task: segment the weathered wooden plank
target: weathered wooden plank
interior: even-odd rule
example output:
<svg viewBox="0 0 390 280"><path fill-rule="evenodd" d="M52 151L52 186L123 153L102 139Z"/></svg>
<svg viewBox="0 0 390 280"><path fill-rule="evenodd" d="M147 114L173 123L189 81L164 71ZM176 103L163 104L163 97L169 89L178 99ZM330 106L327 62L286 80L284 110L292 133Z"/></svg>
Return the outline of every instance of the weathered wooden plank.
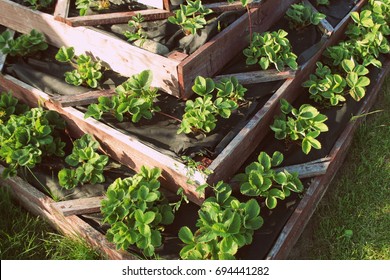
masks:
<svg viewBox="0 0 390 280"><path fill-rule="evenodd" d="M248 155L254 151L256 145L252 143L259 143L270 129L269 125L273 119L273 117L279 109L278 102L282 97L292 103L301 92L301 84L308 78L309 74L313 72L316 66L315 63L320 57L325 49L339 40L344 36L344 32L348 24L348 20L343 20L335 29L331 37L327 39L315 55L312 56L298 71L294 79L288 79L285 83L271 98L265 105L248 123L240 132L217 157L209 167L209 169L214 172L208 178L208 182L215 182L219 180L228 180L230 175L235 173L239 167L243 164ZM367 0L361 0L355 10L362 7ZM345 17L350 18L349 15Z"/></svg>
<svg viewBox="0 0 390 280"><path fill-rule="evenodd" d="M7 56L8 55L1 52L0 53L0 72L2 71L6 61ZM15 33L16 32L10 29L7 29L8 32L10 32L12 38L14 37Z"/></svg>
<svg viewBox="0 0 390 280"><path fill-rule="evenodd" d="M178 75L177 71L178 61L172 60L131 45L125 41L118 38L91 28L81 27L74 28L64 23L54 20L53 16L21 6L9 0L2 0L0 3L0 24L8 27L22 33L29 33L33 28L43 33L50 44L57 47L68 46L74 46L76 54L91 53L102 61L108 64L112 70L124 76L129 77L144 70L150 69L153 73L153 80L152 85L176 96L180 95L178 87Z"/></svg>
<svg viewBox="0 0 390 280"><path fill-rule="evenodd" d="M57 0L57 1L53 15L55 20L64 21L65 18L67 18L69 11L70 4L70 0Z"/></svg>
<svg viewBox="0 0 390 280"><path fill-rule="evenodd" d="M301 164L294 165L277 168L273 169L277 172L281 172L280 171L286 170L290 173L298 173L300 179L306 178L310 178L318 176L323 175L326 173L330 163L330 158L322 158L322 159Z"/></svg>
<svg viewBox="0 0 390 280"><path fill-rule="evenodd" d="M359 124L363 119L359 118L354 121L349 123L337 141L330 153L331 161L326 175L317 177L307 190L304 196L295 210L289 219L268 255L266 259L286 259L291 250L299 238L308 222L313 214L317 206L326 192L331 182L344 161L348 153L348 149L353 139L353 135ZM383 70L382 71L375 81L370 82L375 85L364 101L360 101L363 103L358 115L367 113L374 103L377 98L379 90L386 76L390 70L390 61L388 60L383 66Z"/></svg>
<svg viewBox="0 0 390 280"><path fill-rule="evenodd" d="M206 8L208 8L212 10L216 13L221 13L227 11L233 11L246 10L247 8L242 5L241 1L235 1L232 3L222 2L221 0L221 2L206 4L202 5ZM260 2L253 2L248 4L248 8L254 8L260 5L261 0Z"/></svg>
<svg viewBox="0 0 390 280"><path fill-rule="evenodd" d="M116 250L115 245L107 241L104 235L103 235L77 216L65 217L50 205L55 202L50 198L17 176L5 180L0 178L0 184L4 187L9 187L14 198L19 201L22 206L32 213L41 217L47 221L52 226L65 235L75 238L76 237L82 237L94 247L100 251L110 259L138 259L126 251ZM0 173L3 173L4 167L0 166Z"/></svg>
<svg viewBox="0 0 390 280"><path fill-rule="evenodd" d="M260 71L255 71L243 73L238 73L223 75L219 75L212 79L215 81L219 81L225 78L228 78L234 76L240 83L244 85L247 84L251 84L267 82L273 81L282 80L295 77L296 71L292 70L277 71L276 69L272 69L268 70Z"/></svg>
<svg viewBox="0 0 390 280"><path fill-rule="evenodd" d="M196 190L196 187L189 182L194 181L197 186L206 183L205 175L196 170L190 177L186 165L145 145L132 136L126 135L92 118L84 119L83 113L71 107L62 108L49 101L48 95L41 91L20 81L9 75L0 75L0 87L12 91L14 96L31 106L37 106L38 103L50 110L54 110L61 114L67 123L69 130L73 137L77 138L86 133L92 134L100 143L103 150L113 159L134 170L139 171L143 165L151 167L158 167L162 169L162 176L163 186L175 193L181 186L189 199L195 203L200 204L204 199L204 195L200 195Z"/></svg>
<svg viewBox="0 0 390 280"><path fill-rule="evenodd" d="M56 96L50 97L50 99L53 103L62 107L88 105L92 103L96 103L97 102L99 97L103 96L106 97L110 97L114 95L116 90L112 89L107 89L109 90L97 90L79 94L64 96Z"/></svg>
<svg viewBox="0 0 390 280"><path fill-rule="evenodd" d="M144 10L123 12L111 13L107 14L85 15L87 16L69 17L64 20L69 25L74 27L81 26L90 26L110 24L127 23L134 15L140 14L144 17L145 21L162 20L167 18L173 14L165 10L157 9L150 9Z"/></svg>
<svg viewBox="0 0 390 280"><path fill-rule="evenodd" d="M240 51L246 47L249 43L249 34L251 29L254 32L261 32L265 31L282 16L291 4L299 1L297 0L278 0L274 1L261 1L256 7L250 10L250 15L246 13L216 36L201 47L188 58L183 61L178 67L179 75L179 82L180 88L183 93L184 98L188 98L191 93L191 87L196 76L200 76L210 77L216 74L229 61ZM251 24L249 21L251 18Z"/></svg>
<svg viewBox="0 0 390 280"><path fill-rule="evenodd" d="M325 19L324 19L320 21L320 23L319 27L324 34L328 36L332 36L331 35L334 31L334 29L332 25ZM306 0L304 0L304 3L309 6L310 6L313 11L313 12L318 13L320 12L314 7L310 1Z"/></svg>
<svg viewBox="0 0 390 280"><path fill-rule="evenodd" d="M51 205L55 208L65 216L77 215L84 214L96 213L100 212L101 202L104 198L104 196L99 196L97 197L84 198L51 203L53 204Z"/></svg>
<svg viewBox="0 0 390 280"><path fill-rule="evenodd" d="M177 51L172 51L167 57L167 58L175 60L180 62L187 58L188 56L188 54L185 54L181 52Z"/></svg>

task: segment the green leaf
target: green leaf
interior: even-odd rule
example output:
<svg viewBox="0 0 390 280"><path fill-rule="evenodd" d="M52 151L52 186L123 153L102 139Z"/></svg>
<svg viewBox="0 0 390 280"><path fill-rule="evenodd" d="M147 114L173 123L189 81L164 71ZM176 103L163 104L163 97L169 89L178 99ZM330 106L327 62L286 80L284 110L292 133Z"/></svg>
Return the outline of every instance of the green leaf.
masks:
<svg viewBox="0 0 390 280"><path fill-rule="evenodd" d="M178 237L179 235L180 240L186 244L192 244L194 241L194 237L191 230L186 226L180 229L179 232Z"/></svg>
<svg viewBox="0 0 390 280"><path fill-rule="evenodd" d="M264 170L268 170L271 169L271 159L265 152L261 152L258 157L258 160L260 164L264 167Z"/></svg>
<svg viewBox="0 0 390 280"><path fill-rule="evenodd" d="M267 196L266 200L265 201L266 206L270 209L274 209L277 205L277 199L275 197L271 196Z"/></svg>
<svg viewBox="0 0 390 280"><path fill-rule="evenodd" d="M252 219L256 217L260 214L260 207L258 203L255 199L251 199L245 203L245 214L249 217L247 218Z"/></svg>

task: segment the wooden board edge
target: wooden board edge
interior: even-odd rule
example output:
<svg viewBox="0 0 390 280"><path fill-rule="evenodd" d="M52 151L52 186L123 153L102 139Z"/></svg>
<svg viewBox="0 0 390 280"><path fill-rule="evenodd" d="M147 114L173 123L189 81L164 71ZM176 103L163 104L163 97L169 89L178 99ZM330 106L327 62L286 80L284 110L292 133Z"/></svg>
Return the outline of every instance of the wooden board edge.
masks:
<svg viewBox="0 0 390 280"><path fill-rule="evenodd" d="M331 160L327 174L316 178L308 188L303 198L287 222L278 238L269 252L266 259L286 259L302 233L308 222L314 213L320 201L325 194L329 186L345 159L347 155L349 147L352 142L354 133L357 128L362 121L362 117L348 124L346 128L336 142L330 154ZM377 98L380 89L386 76L390 70L390 61L387 61L386 65L375 85L370 96L364 101L361 109L358 114L362 114L368 111L373 105Z"/></svg>
<svg viewBox="0 0 390 280"><path fill-rule="evenodd" d="M62 21L62 19L64 19L68 16L70 4L70 0L57 0L57 4L56 2L54 13L53 12L54 19Z"/></svg>
<svg viewBox="0 0 390 280"><path fill-rule="evenodd" d="M134 15L140 14L144 17L145 21L160 20L166 19L173 14L165 10L155 9L149 10L142 10L136 11L120 12L105 14L101 14L91 15L72 17L68 17L65 19L65 23L73 27L86 26L92 26L101 25L114 24L127 23Z"/></svg>
<svg viewBox="0 0 390 280"><path fill-rule="evenodd" d="M294 78L296 74L295 70L286 69L282 71L278 71L275 69L269 69L271 70L256 71L241 73L236 73L216 76L212 79L217 82L225 78L234 77L238 80L239 83L243 85L261 83L273 81L284 80L290 78Z"/></svg>
<svg viewBox="0 0 390 280"><path fill-rule="evenodd" d="M39 191L19 177L18 176L6 179L0 179L1 186L9 187L13 196L24 208L32 213L41 217L53 227L63 234L72 238L79 237L86 239L89 244L94 248L100 251L104 255L111 259L136 259L135 257L127 252L116 250L115 245L106 240L105 236L92 227L77 216L65 217L50 206L54 201L43 193ZM4 170L4 166L0 166L0 173Z"/></svg>

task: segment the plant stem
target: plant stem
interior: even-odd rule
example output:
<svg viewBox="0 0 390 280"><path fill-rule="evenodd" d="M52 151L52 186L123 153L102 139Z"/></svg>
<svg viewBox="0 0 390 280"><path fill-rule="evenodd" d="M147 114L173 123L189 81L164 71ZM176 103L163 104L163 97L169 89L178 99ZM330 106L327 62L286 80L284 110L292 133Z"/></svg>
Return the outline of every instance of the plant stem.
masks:
<svg viewBox="0 0 390 280"><path fill-rule="evenodd" d="M173 116L160 111L154 111L157 113L165 116L172 119L177 121L181 123L183 121Z"/></svg>
<svg viewBox="0 0 390 280"><path fill-rule="evenodd" d="M247 4L246 7L248 15L249 24L248 28L249 27L250 43L251 45L252 43L252 23L250 9Z"/></svg>

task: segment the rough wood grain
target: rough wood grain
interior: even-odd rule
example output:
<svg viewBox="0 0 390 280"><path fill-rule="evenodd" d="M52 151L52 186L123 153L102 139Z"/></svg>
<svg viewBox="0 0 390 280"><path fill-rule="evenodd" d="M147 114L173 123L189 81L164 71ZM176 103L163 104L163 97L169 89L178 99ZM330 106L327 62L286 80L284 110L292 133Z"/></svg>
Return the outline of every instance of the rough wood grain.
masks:
<svg viewBox="0 0 390 280"><path fill-rule="evenodd" d="M238 73L223 75L219 75L212 79L215 81L219 81L225 78L228 78L234 76L240 83L244 85L247 84L251 84L267 82L273 81L282 80L295 77L296 71L292 70L288 70L282 71L280 72L275 69L271 69L269 70L259 71L255 71L243 73Z"/></svg>
<svg viewBox="0 0 390 280"><path fill-rule="evenodd" d="M136 1L145 5L154 7L160 9L164 9L164 6L165 0L138 0Z"/></svg>
<svg viewBox="0 0 390 280"><path fill-rule="evenodd" d="M53 15L55 20L64 21L66 17L67 18L69 11L70 4L70 0L57 0L57 1Z"/></svg>
<svg viewBox="0 0 390 280"><path fill-rule="evenodd" d="M124 76L129 77L144 70L150 69L153 73L153 80L152 85L161 89L175 96L179 96L178 83L178 74L177 67L179 62L147 51L129 44L125 41L108 34L89 27L80 27L74 28L64 23L54 20L53 16L21 6L9 0L0 0L0 24L8 27L22 33L29 33L32 29L36 29L44 34L49 44L59 47L66 46L75 48L76 55L84 53L89 53L107 64L114 71Z"/></svg>
<svg viewBox="0 0 390 280"><path fill-rule="evenodd" d="M87 105L98 102L98 98L102 96L106 97L110 97L114 95L116 90L112 89L108 89L110 90L104 90L90 91L85 93L66 96L56 96L50 97L50 99L53 103L62 107L76 106Z"/></svg>
<svg viewBox="0 0 390 280"><path fill-rule="evenodd" d="M289 219L268 255L266 259L286 259L291 250L299 238L308 222L313 214L317 206L326 192L331 182L344 161L348 153L348 149L353 139L353 135L358 126L363 121L363 117L349 123L337 141L330 153L331 161L326 174L322 176L317 177L307 190L303 198ZM366 97L362 102L362 106L357 115L367 113L374 103L377 98L379 90L386 76L390 70L390 61L388 60L383 66L383 69L375 81L370 81L374 85L370 90Z"/></svg>
<svg viewBox="0 0 390 280"><path fill-rule="evenodd" d="M273 169L277 172L281 172L280 171L286 170L290 173L294 173L295 172L299 174L299 178L303 179L304 178L310 178L318 176L323 175L326 173L330 163L330 158L322 158L322 159L301 164L294 165L277 168Z"/></svg>
<svg viewBox="0 0 390 280"><path fill-rule="evenodd" d="M136 259L136 257L128 253L128 252L116 250L115 245L107 241L104 235L103 235L77 216L65 217L54 208L51 206L54 201L50 198L27 183L19 177L16 176L5 180L0 178L0 185L3 187L9 187L14 198L26 209L32 213L41 217L47 221L52 226L65 235L75 238L80 237L84 238L88 242L95 248L111 259ZM0 173L3 173L4 167L0 166Z"/></svg>
<svg viewBox="0 0 390 280"><path fill-rule="evenodd" d="M112 24L127 23L134 15L140 14L144 17L145 21L162 20L167 18L173 14L165 10L157 9L150 9L144 10L123 12L111 13L107 14L85 15L87 16L69 17L64 20L69 25L74 27L83 26L91 26Z"/></svg>
<svg viewBox="0 0 390 280"><path fill-rule="evenodd" d="M99 197L84 198L64 201L58 202L53 202L52 205L55 208L65 216L77 215L84 214L96 213L100 212L101 202L104 198L104 196L97 196Z"/></svg>

